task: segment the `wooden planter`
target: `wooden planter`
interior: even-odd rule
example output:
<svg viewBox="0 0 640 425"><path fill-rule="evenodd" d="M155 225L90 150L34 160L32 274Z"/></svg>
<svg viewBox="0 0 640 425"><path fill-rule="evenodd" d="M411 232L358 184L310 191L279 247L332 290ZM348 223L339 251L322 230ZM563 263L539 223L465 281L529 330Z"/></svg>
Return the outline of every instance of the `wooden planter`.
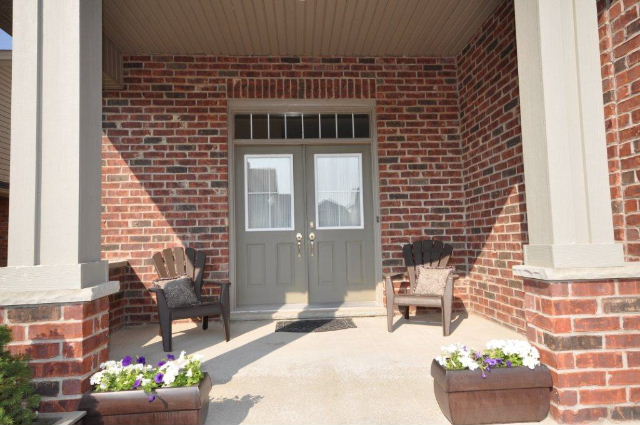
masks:
<svg viewBox="0 0 640 425"><path fill-rule="evenodd" d="M539 366L532 370L525 367L503 368L494 369L487 373L487 377L483 379L480 370L473 371L465 370L447 371L434 360L431 369L431 374L434 379L434 392L441 411L453 425L500 423L531 422L542 421L549 412L552 381L550 373L546 366Z"/></svg>
<svg viewBox="0 0 640 425"><path fill-rule="evenodd" d="M83 425L112 425L135 424L180 425L203 425L208 412L209 400L209 393L213 384L209 376L206 372L204 378L198 386L174 388L161 388L156 391L157 399L149 403L149 396L142 391L98 392L87 394L82 398L79 409L86 410L87 414L83 421Z"/></svg>

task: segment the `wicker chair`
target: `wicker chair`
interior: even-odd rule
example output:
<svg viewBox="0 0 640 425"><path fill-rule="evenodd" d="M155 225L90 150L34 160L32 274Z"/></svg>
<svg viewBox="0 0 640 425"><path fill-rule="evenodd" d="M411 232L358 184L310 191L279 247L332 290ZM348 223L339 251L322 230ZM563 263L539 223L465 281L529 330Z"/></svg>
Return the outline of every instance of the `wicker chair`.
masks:
<svg viewBox="0 0 640 425"><path fill-rule="evenodd" d="M202 301L202 293L203 277L206 258L205 254L192 248L175 247L166 249L153 255L152 260L157 273L161 279L172 278L183 275L190 277L193 283L195 293L199 303L195 305L186 307L170 308L167 303L163 289L154 287L149 290L157 295L160 323L160 330L163 342L163 348L165 352L172 351L172 320L188 318L202 317L202 330L208 329L208 316L221 315L224 328L226 341L230 340L229 317L230 313L229 294L229 283L216 283L221 289L220 298L215 302Z"/></svg>
<svg viewBox="0 0 640 425"><path fill-rule="evenodd" d="M447 337L450 333L451 318L453 295L453 282L455 275L451 276L447 282L442 296L429 296L415 292L416 284L416 265L428 265L434 267L446 267L453 250L452 246L436 240L421 240L403 246L403 254L406 271L402 273L384 275L387 301L387 317L388 331L392 333L393 327L394 306L398 307L407 321L409 317L409 306L438 307L442 309L443 335ZM410 284L408 293L395 293L393 287L393 280L400 280L407 281L407 276Z"/></svg>

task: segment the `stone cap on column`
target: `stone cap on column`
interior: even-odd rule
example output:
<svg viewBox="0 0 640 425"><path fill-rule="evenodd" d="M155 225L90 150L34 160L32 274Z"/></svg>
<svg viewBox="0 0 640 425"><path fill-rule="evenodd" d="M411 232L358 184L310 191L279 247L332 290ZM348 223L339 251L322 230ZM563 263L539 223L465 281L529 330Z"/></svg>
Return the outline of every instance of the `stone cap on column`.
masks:
<svg viewBox="0 0 640 425"><path fill-rule="evenodd" d="M525 265L513 266L513 270L514 275L526 278L548 281L566 281L589 280L618 279L640 278L640 262L637 263L626 263L622 266L616 267L591 267L569 268L555 268Z"/></svg>

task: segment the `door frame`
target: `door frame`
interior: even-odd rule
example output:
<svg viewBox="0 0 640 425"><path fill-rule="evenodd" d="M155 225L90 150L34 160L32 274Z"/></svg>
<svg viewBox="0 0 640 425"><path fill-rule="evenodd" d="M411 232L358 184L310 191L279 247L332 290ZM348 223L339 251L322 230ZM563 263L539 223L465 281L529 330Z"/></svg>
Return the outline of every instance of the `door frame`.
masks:
<svg viewBox="0 0 640 425"><path fill-rule="evenodd" d="M229 263L229 280L231 284L230 298L231 310L235 311L237 307L236 262L236 244L237 224L235 218L236 209L235 190L235 146L240 145L251 145L260 146L265 144L268 140L234 141L234 114L244 112L285 113L289 112L312 113L321 113L360 112L369 114L371 120L370 137L366 139L336 139L330 143L323 142L323 145L338 144L360 145L365 144L370 146L372 179L373 208L374 250L375 303L379 306L383 305L382 243L381 234L380 202L376 115L376 103L374 99L325 99L303 100L271 99L267 100L259 99L229 99L227 113L227 127L228 131L227 140L228 191ZM318 145L312 140L291 142L283 139L278 145Z"/></svg>

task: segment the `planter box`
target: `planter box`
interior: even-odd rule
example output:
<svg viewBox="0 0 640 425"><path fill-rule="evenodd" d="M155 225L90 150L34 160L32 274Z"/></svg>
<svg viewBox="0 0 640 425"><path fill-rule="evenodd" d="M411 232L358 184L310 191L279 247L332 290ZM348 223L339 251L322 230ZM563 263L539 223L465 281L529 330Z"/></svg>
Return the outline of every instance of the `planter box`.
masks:
<svg viewBox="0 0 640 425"><path fill-rule="evenodd" d="M441 410L450 422L455 425L524 422L534 422L543 420L549 412L552 381L550 373L546 366L539 366L532 370L525 367L503 368L494 369L487 373L487 377L483 379L480 371L459 370L447 371L434 360L431 369L431 374L434 379L434 392Z"/></svg>
<svg viewBox="0 0 640 425"><path fill-rule="evenodd" d="M147 400L149 396L142 391L98 392L87 394L82 398L79 409L86 410L87 414L83 421L83 425L112 425L135 424L179 425L200 425L204 423L208 412L209 400L209 393L213 384L209 376L206 372L204 378L198 386L158 389L156 393L157 397L152 403Z"/></svg>

